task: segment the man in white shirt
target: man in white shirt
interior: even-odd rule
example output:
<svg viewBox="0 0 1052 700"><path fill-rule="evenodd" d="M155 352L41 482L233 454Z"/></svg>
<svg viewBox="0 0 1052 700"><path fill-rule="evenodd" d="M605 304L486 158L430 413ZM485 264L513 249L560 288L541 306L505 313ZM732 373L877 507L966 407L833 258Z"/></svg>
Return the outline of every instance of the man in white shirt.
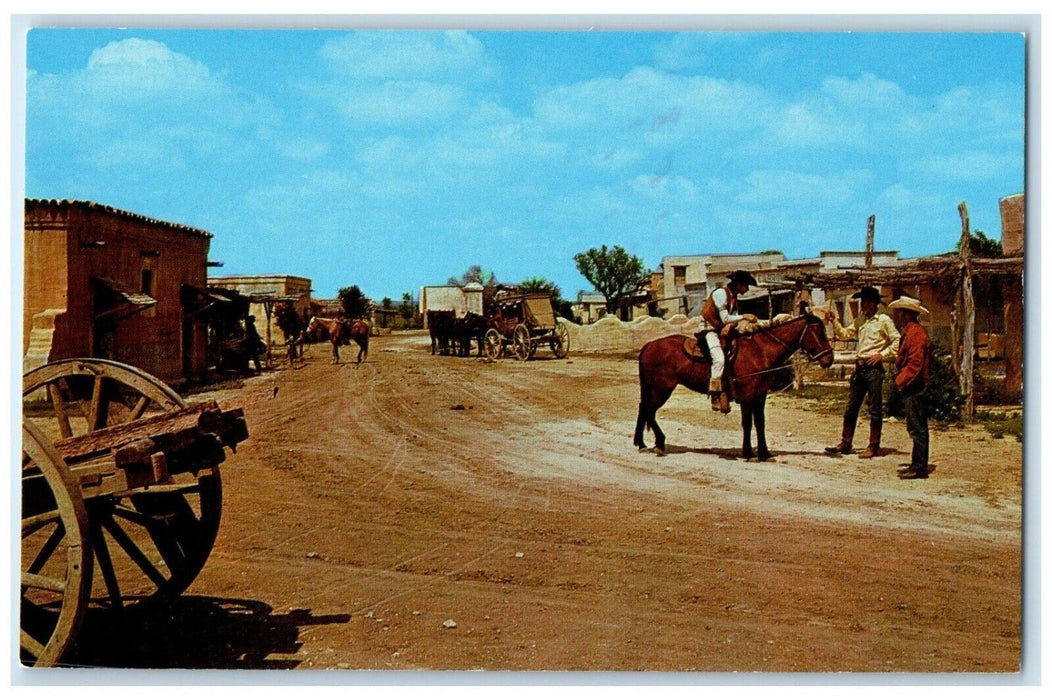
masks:
<svg viewBox="0 0 1052 700"><path fill-rule="evenodd" d="M745 270L737 270L728 276L729 282L726 286L717 288L711 293L703 306L701 313L705 326L701 334L709 349L712 360L709 391L713 410L726 414L730 412L729 398L722 385L722 378L725 362L725 358L720 339L721 332L729 326L744 319L756 324L758 318L752 314L743 314L739 312L738 297L748 291L750 285L757 285L757 280Z"/></svg>
<svg viewBox="0 0 1052 700"><path fill-rule="evenodd" d="M832 454L850 454L860 408L868 394L870 429L868 446L858 457L865 459L879 456L883 414L883 396L884 362L896 359L900 335L892 320L887 314L878 312L881 297L878 289L866 286L851 297L860 300L860 313L849 328L844 328L831 310L826 316L825 321L832 324L834 338L845 340L857 341L855 369L850 379L848 404L844 415L841 441L837 445L826 448L826 452Z"/></svg>

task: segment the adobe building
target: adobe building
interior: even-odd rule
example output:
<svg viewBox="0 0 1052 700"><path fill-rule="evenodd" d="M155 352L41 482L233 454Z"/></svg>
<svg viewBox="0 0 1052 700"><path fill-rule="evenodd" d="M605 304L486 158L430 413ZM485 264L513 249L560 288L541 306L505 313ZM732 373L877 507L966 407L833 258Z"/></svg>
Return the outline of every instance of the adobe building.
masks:
<svg viewBox="0 0 1052 700"><path fill-rule="evenodd" d="M458 318L463 317L469 312L483 315L483 298L484 290L481 284L473 282L462 287L457 285L423 286L420 291L419 304L420 312L424 319L425 329L427 325L427 311L432 310L453 310Z"/></svg>
<svg viewBox="0 0 1052 700"><path fill-rule="evenodd" d="M99 357L125 362L169 382L199 376L206 368L207 324L184 299L187 291L205 289L207 258L212 234L204 230L163 221L87 201L25 199L24 226L23 368L28 370L52 361L74 357Z"/></svg>
<svg viewBox="0 0 1052 700"><path fill-rule="evenodd" d="M244 275L209 277L208 282L210 286L235 291L249 299L249 314L255 317L256 328L261 338L272 345L284 343L284 337L273 311L273 305L277 302L291 303L301 319L308 320L317 310L311 303L311 279L292 275ZM269 318L269 330L267 323Z"/></svg>

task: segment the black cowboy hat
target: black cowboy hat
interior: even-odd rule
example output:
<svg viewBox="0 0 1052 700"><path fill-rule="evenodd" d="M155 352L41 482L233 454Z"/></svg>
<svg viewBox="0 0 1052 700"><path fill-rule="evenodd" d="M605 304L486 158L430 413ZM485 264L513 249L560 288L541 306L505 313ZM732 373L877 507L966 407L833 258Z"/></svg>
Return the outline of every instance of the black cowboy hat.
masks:
<svg viewBox="0 0 1052 700"><path fill-rule="evenodd" d="M852 295L851 299L859 299L863 301L873 301L879 303L882 299L879 290L871 286L864 286L857 292Z"/></svg>
<svg viewBox="0 0 1052 700"><path fill-rule="evenodd" d="M730 281L742 283L753 286L759 285L757 281L749 272L742 270L736 270L727 276Z"/></svg>

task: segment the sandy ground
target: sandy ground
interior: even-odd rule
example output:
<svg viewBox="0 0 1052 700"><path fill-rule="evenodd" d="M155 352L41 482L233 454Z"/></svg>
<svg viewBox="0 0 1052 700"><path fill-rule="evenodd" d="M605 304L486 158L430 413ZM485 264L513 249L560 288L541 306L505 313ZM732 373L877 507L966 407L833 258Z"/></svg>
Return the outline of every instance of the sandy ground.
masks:
<svg viewBox="0 0 1052 700"><path fill-rule="evenodd" d="M768 438L775 460L763 463L738 460L740 414L714 415L703 397L680 388L658 416L671 448L664 458L634 449L631 438L639 394L635 360L575 354L558 361L543 349L527 363L430 356L426 335L410 334L374 338L367 363L331 365L327 346L314 346L305 367L266 373L212 397L233 402L273 385L278 397L245 408L251 436L223 466L224 506L219 539L204 570L185 594L164 613L129 611L119 618L87 616L71 663L154 668L448 670L1016 672L1020 665L1022 446L1013 439L995 439L980 427L932 432L932 456L937 469L928 481L899 481L894 470L908 458L909 442L901 422L885 426L887 456L874 460L825 456L821 448L839 438L839 419L787 394L773 395L768 404Z"/></svg>

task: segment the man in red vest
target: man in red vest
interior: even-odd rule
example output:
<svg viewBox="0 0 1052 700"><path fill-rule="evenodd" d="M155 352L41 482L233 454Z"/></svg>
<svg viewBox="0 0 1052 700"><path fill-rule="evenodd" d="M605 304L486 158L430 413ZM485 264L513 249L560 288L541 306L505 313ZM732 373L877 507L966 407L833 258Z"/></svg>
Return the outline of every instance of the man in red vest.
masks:
<svg viewBox="0 0 1052 700"><path fill-rule="evenodd" d="M712 359L709 391L713 410L726 414L730 412L729 398L722 385L722 378L725 362L725 357L720 338L738 321L747 320L756 324L757 318L754 314L741 314L738 307L738 297L748 291L750 285L759 284L751 274L743 270L736 270L728 276L729 281L727 285L715 289L709 296L701 310L704 326L699 338L707 344Z"/></svg>

